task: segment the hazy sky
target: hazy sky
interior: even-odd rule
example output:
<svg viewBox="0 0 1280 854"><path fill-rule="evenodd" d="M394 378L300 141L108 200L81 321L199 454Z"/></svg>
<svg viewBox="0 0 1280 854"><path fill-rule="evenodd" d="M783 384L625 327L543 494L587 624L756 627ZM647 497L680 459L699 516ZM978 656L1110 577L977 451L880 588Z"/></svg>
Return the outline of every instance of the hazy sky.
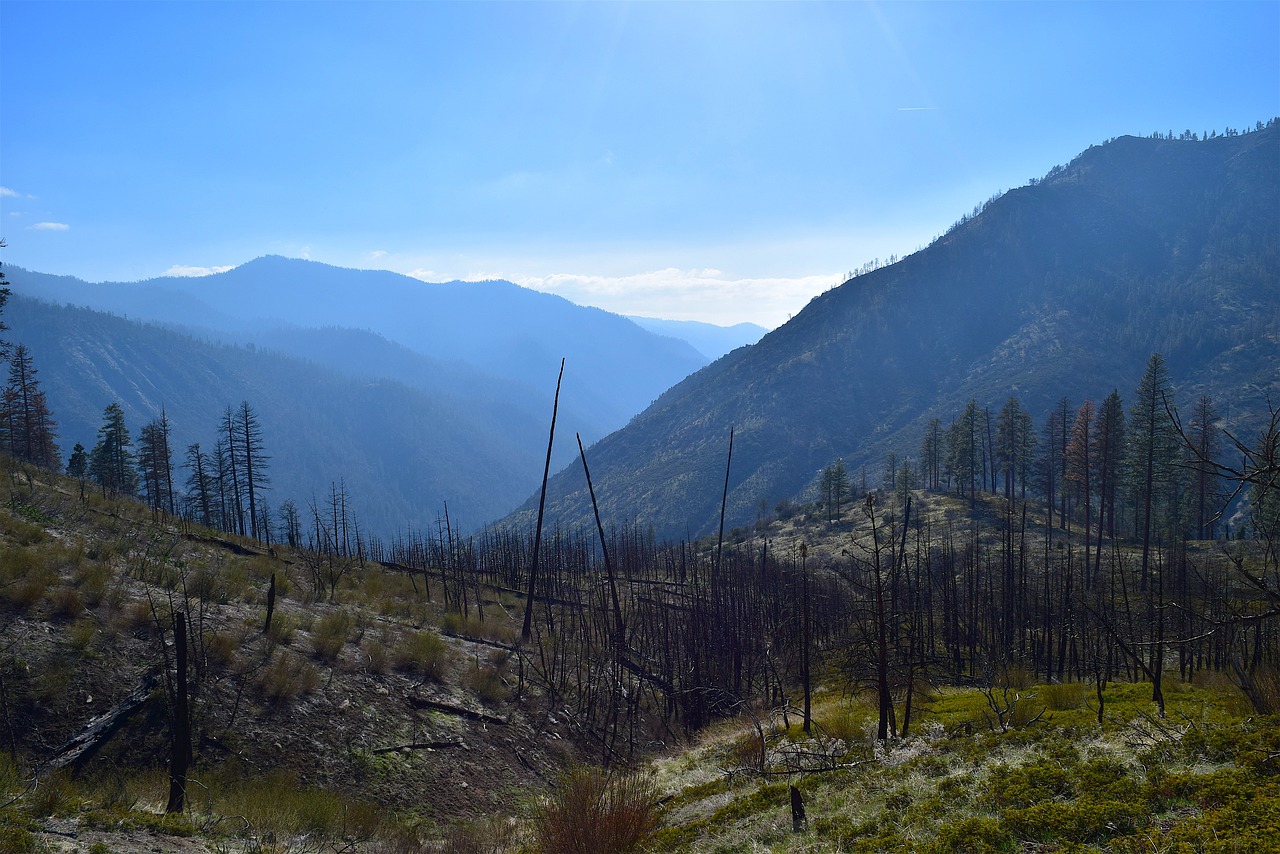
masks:
<svg viewBox="0 0 1280 854"><path fill-rule="evenodd" d="M868 260L913 252L996 191L1020 185L1113 135L1247 128L1280 113L1280 3L497 3L4 2L0 2L0 224L5 263L95 280L128 280L235 265L272 252L345 266L392 269L430 280L503 278L623 313L775 326Z"/></svg>

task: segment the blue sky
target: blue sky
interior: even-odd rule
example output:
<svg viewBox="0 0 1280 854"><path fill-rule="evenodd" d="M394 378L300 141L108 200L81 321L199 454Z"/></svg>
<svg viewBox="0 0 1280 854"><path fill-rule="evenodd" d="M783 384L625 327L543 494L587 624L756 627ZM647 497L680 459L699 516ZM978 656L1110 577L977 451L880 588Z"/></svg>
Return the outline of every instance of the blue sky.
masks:
<svg viewBox="0 0 1280 854"><path fill-rule="evenodd" d="M1128 3L265 3L253 2L79 3L2 1L0 5L0 223L5 263L95 280L130 280L232 266L271 252L352 267L393 269L429 280L504 278L622 313L775 326L868 260L913 252L996 191L1018 186L1114 135L1246 128L1280 113L1280 2Z"/></svg>

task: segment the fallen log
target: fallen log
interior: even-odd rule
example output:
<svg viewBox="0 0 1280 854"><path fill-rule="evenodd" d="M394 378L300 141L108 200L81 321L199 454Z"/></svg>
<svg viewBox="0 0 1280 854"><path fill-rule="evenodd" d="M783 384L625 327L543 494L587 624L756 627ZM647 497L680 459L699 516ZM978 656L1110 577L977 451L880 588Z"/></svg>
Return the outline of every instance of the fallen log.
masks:
<svg viewBox="0 0 1280 854"><path fill-rule="evenodd" d="M94 718L76 735L56 751L43 767L44 771L70 767L77 770L90 760L95 753L108 742L128 720L150 701L161 680L161 671L153 671L145 676L137 687L108 711Z"/></svg>
<svg viewBox="0 0 1280 854"><path fill-rule="evenodd" d="M415 708L432 710L464 717L472 720L504 726L508 725L508 721L497 716L481 711L475 710L420 696L410 695L408 699L409 704Z"/></svg>
<svg viewBox="0 0 1280 854"><path fill-rule="evenodd" d="M463 746L465 742L459 741L441 741L439 742L415 742L388 747L374 749L369 752L376 755L412 750L429 750L458 747Z"/></svg>

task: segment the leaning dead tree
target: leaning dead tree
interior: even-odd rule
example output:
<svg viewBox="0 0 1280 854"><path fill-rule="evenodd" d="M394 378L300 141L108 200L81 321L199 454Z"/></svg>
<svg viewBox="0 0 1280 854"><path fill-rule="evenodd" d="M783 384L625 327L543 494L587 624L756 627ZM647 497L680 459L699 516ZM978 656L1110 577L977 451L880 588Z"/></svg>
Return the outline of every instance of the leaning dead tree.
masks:
<svg viewBox="0 0 1280 854"><path fill-rule="evenodd" d="M533 607L537 580L547 486L554 442L554 436L558 407L558 402L565 361L562 357L553 404L553 410L540 497L534 545L530 567L526 605L521 635L522 642L528 642L531 636Z"/></svg>

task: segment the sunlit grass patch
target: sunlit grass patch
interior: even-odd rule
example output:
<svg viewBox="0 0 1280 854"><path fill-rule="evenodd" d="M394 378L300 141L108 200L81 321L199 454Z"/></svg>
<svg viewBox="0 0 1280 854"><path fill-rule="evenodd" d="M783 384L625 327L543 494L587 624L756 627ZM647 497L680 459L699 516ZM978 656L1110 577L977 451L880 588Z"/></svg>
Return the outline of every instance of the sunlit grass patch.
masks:
<svg viewBox="0 0 1280 854"><path fill-rule="evenodd" d="M396 646L393 656L396 668L424 678L438 681L443 677L449 658L448 644L432 629L404 632Z"/></svg>

